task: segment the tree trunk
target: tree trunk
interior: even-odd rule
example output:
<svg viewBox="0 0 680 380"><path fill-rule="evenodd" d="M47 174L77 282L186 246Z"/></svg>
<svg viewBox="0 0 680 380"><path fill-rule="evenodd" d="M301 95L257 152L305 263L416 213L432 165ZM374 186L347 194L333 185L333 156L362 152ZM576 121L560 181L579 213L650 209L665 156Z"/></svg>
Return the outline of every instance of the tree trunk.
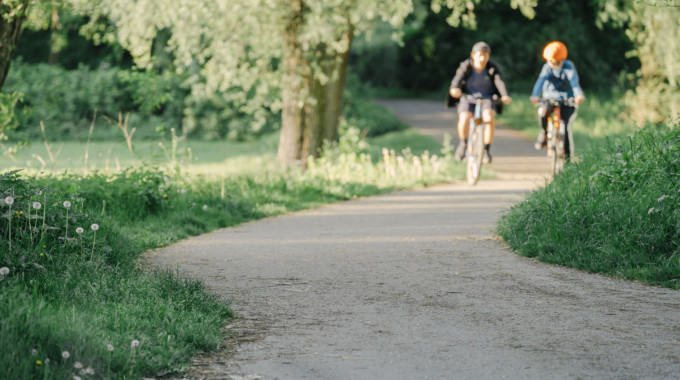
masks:
<svg viewBox="0 0 680 380"><path fill-rule="evenodd" d="M11 62L15 54L17 42L20 34L22 23L25 17L27 7L30 0L18 0L7 3L0 1L0 90L8 74ZM17 14L14 16L7 16L11 14Z"/></svg>
<svg viewBox="0 0 680 380"><path fill-rule="evenodd" d="M58 64L59 58L59 48L57 48L57 44L61 27L60 23L59 14L58 10L54 9L51 16L50 33L50 50L48 60L48 65L54 65Z"/></svg>
<svg viewBox="0 0 680 380"><path fill-rule="evenodd" d="M301 151L303 136L303 122L306 118L305 114L304 99L302 95L303 81L300 71L305 65L302 48L297 40L298 31L303 21L302 0L291 1L292 17L288 22L284 31L283 62L284 71L282 95L283 101L281 129L277 157L280 163L291 163L301 160Z"/></svg>
<svg viewBox="0 0 680 380"><path fill-rule="evenodd" d="M302 167L306 167L308 157L319 157L324 140L338 141L338 127L349 56L349 48L354 30L349 30L341 36L341 40L347 44L347 50L339 54L325 57L321 60L323 73L327 80L322 81L314 73L310 63L305 57L305 53L297 40L297 33L304 20L302 0L297 0L291 5L296 15L290 19L284 34L284 70L282 124L278 150L278 160L282 163L299 162ZM325 51L325 46L317 50L321 52Z"/></svg>

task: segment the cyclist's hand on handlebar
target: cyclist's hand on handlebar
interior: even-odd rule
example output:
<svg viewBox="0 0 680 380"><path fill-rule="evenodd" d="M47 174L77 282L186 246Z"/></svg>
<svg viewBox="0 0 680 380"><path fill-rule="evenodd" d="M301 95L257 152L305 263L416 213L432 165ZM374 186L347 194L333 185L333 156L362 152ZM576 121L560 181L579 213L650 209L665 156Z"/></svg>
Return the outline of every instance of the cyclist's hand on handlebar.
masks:
<svg viewBox="0 0 680 380"><path fill-rule="evenodd" d="M536 96L532 96L531 98L530 96L530 102L533 104L538 104L540 102L540 98Z"/></svg>
<svg viewBox="0 0 680 380"><path fill-rule="evenodd" d="M583 95L578 95L580 96L575 97L574 101L576 104L580 104L584 102L585 98Z"/></svg>
<svg viewBox="0 0 680 380"><path fill-rule="evenodd" d="M450 91L450 95L455 98L460 98L462 94L462 90L459 88L451 88Z"/></svg>
<svg viewBox="0 0 680 380"><path fill-rule="evenodd" d="M502 96L501 98L501 102L506 105L510 104L512 100L510 96Z"/></svg>

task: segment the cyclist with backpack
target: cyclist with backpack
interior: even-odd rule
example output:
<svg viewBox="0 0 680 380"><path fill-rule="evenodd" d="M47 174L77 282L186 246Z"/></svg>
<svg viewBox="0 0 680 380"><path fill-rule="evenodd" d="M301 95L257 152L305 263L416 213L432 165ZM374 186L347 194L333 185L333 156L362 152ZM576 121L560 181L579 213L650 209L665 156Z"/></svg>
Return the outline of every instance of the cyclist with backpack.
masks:
<svg viewBox="0 0 680 380"><path fill-rule="evenodd" d="M492 159L489 151L493 139L496 113L501 114L503 104L509 104L511 99L507 92L505 84L498 67L490 58L490 46L484 42L477 42L472 49L470 58L461 62L451 83L446 107L451 107L457 104L458 118L457 128L459 139L459 144L454 155L460 162L464 159L467 142L468 126L473 114L476 103L473 94L480 94L484 98L482 104L482 119L486 126L484 137L485 146L483 159L483 163L490 163ZM491 98L500 96L502 104L495 104Z"/></svg>
<svg viewBox="0 0 680 380"><path fill-rule="evenodd" d="M554 41L544 46L543 57L546 61L534 86L530 99L533 104L539 104L538 112L539 124L542 128L534 147L539 150L547 146L546 130L551 109L547 103L541 103L542 99L550 99L560 102L567 102L561 106L561 115L565 125L565 142L564 148L567 159L571 156L573 144L571 137L571 125L576 116L576 108L573 104L578 105L585 100L583 91L579 84L579 77L576 69L572 61L566 59L568 54L566 46L561 41ZM573 103L567 101L573 98Z"/></svg>

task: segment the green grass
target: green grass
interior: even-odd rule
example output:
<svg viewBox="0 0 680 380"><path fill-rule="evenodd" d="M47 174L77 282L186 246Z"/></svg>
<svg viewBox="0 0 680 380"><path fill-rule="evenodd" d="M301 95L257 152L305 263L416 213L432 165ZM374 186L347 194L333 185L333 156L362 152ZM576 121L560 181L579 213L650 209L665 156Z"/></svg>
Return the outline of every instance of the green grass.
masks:
<svg viewBox="0 0 680 380"><path fill-rule="evenodd" d="M498 233L517 253L552 263L680 290L680 208L680 188L680 128L671 130L644 129L628 137L617 138L584 154L579 162L570 164L545 187L534 192L503 216L498 225Z"/></svg>
<svg viewBox="0 0 680 380"><path fill-rule="evenodd" d="M227 305L205 289L201 283L184 279L175 273L151 270L138 261L141 253L198 234L251 220L347 199L462 179L465 169L433 141L407 130L363 141L359 130L347 126L339 144L327 148L323 157L310 161L308 170L279 166L275 158L276 136L241 144L221 142L178 142L174 149L167 140L164 151L155 143L133 141L134 157L128 152L125 141L92 144L65 142L48 145L53 161L42 141L17 152L14 162L5 157L2 166L31 166L19 173L9 172L0 173L0 267L9 273L0 274L0 343L9 348L0 359L0 378L126 378L153 377L180 372L198 352L216 349L223 341L221 327L233 316ZM13 203L5 204L6 197L12 197ZM85 150L89 158L85 166Z"/></svg>

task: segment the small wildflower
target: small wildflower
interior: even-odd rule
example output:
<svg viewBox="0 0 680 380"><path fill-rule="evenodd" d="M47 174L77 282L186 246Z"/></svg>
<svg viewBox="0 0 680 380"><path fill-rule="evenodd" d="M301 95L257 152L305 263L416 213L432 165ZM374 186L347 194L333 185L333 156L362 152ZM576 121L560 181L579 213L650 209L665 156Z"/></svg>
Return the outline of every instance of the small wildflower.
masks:
<svg viewBox="0 0 680 380"><path fill-rule="evenodd" d="M167 199L168 197L167 193L164 193L163 196L163 198Z"/></svg>
<svg viewBox="0 0 680 380"><path fill-rule="evenodd" d="M42 366L42 361L40 360L36 360L36 365L40 366L41 364Z"/></svg>
<svg viewBox="0 0 680 380"><path fill-rule="evenodd" d="M0 275L4 275L3 276L8 274L10 270L9 269L8 267L3 267L1 268L0 269Z"/></svg>
<svg viewBox="0 0 680 380"><path fill-rule="evenodd" d="M99 229L99 225L95 223L96 224L92 224L91 226L91 228L93 231L97 231Z"/></svg>
<svg viewBox="0 0 680 380"><path fill-rule="evenodd" d="M45 364L49 364L50 363L50 359L49 358L45 358L44 361Z"/></svg>
<svg viewBox="0 0 680 380"><path fill-rule="evenodd" d="M41 203L39 202L33 202L32 206L33 206L34 209L39 210L41 207Z"/></svg>
<svg viewBox="0 0 680 380"><path fill-rule="evenodd" d="M160 243L159 246L162 247L165 245L162 243Z"/></svg>
<svg viewBox="0 0 680 380"><path fill-rule="evenodd" d="M655 210L655 208L650 208L648 211L648 215L654 212Z"/></svg>
<svg viewBox="0 0 680 380"><path fill-rule="evenodd" d="M63 204L64 207L68 209L69 208L71 207L71 202L69 201L65 201Z"/></svg>
<svg viewBox="0 0 680 380"><path fill-rule="evenodd" d="M38 353L37 349L33 348L31 352L32 356L36 356Z"/></svg>
<svg viewBox="0 0 680 380"><path fill-rule="evenodd" d="M186 193L186 189L184 188L181 189L181 194L185 194Z"/></svg>
<svg viewBox="0 0 680 380"><path fill-rule="evenodd" d="M86 375L87 374L94 375L95 373L94 369L93 368L88 366L85 370Z"/></svg>
<svg viewBox="0 0 680 380"><path fill-rule="evenodd" d="M41 252L40 255L42 258L44 255L44 253Z"/></svg>
<svg viewBox="0 0 680 380"><path fill-rule="evenodd" d="M136 340L132 340L131 344L131 348L135 348L135 347L139 346L140 342L139 341L135 339Z"/></svg>
<svg viewBox="0 0 680 380"><path fill-rule="evenodd" d="M203 205L202 208L205 212L208 208L208 206L207 205Z"/></svg>
<svg viewBox="0 0 680 380"><path fill-rule="evenodd" d="M14 202L14 198L11 196L9 196L4 199L5 204L10 205L12 205Z"/></svg>
<svg viewBox="0 0 680 380"><path fill-rule="evenodd" d="M83 368L83 366L81 362L77 361L74 364L74 368L79 369Z"/></svg>
<svg viewBox="0 0 680 380"><path fill-rule="evenodd" d="M77 229L76 227L76 233L81 234L85 231L84 230L82 227L78 227Z"/></svg>
<svg viewBox="0 0 680 380"><path fill-rule="evenodd" d="M62 358L67 359L70 357L70 353L67 351L63 351L62 354Z"/></svg>
<svg viewBox="0 0 680 380"><path fill-rule="evenodd" d="M658 201L656 202L661 202L667 198L668 198L668 195L664 195L662 196L656 200Z"/></svg>
<svg viewBox="0 0 680 380"><path fill-rule="evenodd" d="M114 351L114 349L113 345L109 344L107 346L107 350L110 352Z"/></svg>

